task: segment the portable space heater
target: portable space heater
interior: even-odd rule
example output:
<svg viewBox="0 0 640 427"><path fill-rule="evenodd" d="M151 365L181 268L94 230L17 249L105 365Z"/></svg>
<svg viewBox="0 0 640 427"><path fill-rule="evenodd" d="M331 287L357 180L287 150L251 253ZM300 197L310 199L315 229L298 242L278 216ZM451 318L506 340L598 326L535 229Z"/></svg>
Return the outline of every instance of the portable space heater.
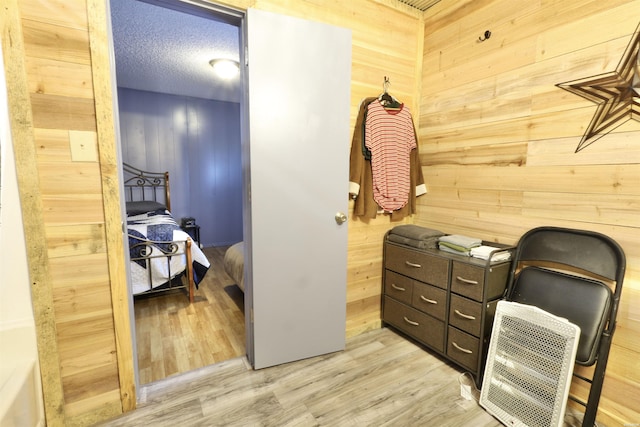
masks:
<svg viewBox="0 0 640 427"><path fill-rule="evenodd" d="M507 426L527 426L532 427L563 426L564 417L580 333L580 328L564 319L553 315L534 306L501 300L497 305L479 403L491 414Z"/></svg>

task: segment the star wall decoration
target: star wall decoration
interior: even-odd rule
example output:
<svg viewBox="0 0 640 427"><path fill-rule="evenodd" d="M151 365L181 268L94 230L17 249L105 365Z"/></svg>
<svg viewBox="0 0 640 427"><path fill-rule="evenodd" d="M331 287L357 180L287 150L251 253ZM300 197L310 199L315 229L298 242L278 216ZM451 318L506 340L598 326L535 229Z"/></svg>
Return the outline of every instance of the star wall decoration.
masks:
<svg viewBox="0 0 640 427"><path fill-rule="evenodd" d="M640 121L640 24L632 37L615 71L558 84L556 86L573 93L598 104L597 110L580 142L575 151L576 153L590 145L624 123L631 119Z"/></svg>

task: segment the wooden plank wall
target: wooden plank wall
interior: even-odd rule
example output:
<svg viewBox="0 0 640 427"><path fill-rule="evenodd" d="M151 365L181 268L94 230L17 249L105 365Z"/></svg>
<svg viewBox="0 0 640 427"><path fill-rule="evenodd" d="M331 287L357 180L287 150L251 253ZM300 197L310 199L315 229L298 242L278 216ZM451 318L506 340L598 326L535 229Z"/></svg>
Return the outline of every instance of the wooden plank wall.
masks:
<svg viewBox="0 0 640 427"><path fill-rule="evenodd" d="M526 230L541 223L595 229L616 238L627 252L629 266L602 406L603 421L615 425L640 419L633 396L639 395L638 342L639 263L637 206L639 167L638 125L632 121L578 154L572 153L594 112L593 104L555 88L554 84L611 70L618 62L639 17L637 0L584 1L570 0L443 0L426 13L424 29L420 14L394 0L315 1L241 0L225 2L240 9L250 6L350 28L353 32L352 124L361 98L380 93L384 75L391 78L391 92L419 114L420 147L429 194L420 199L419 223L448 231L479 235L486 239L512 243ZM41 360L52 377L58 376L63 388L62 409L57 406L55 379L45 378L49 422L54 425L61 410L68 426L103 419L130 407L132 375L124 337L116 334L114 318L122 320L122 273L111 267L118 256L110 226L120 215L108 191L114 172L109 150L114 138L100 138L101 130L113 125L108 113L109 94L94 85L108 73L91 53L90 40L103 56L106 51L105 29L94 0L8 0L5 11L20 17L22 43L6 43L5 54L24 58L28 96L33 122L26 119L13 129L15 145L35 142L32 157L40 187L22 196L43 206L42 220L34 210L25 213L33 230L44 229L46 254L40 268L30 265L32 276L49 288L54 307L37 305L47 298L33 297L42 345L45 320L53 318L56 351ZM348 304L346 334L353 335L379 326L382 235L395 224L383 217L367 222L349 220ZM475 41L488 28L494 33L484 44ZM8 72L9 87L20 76ZM41 235L27 234L27 239L34 243ZM23 171L29 162L28 153L23 156ZM97 139L97 153L90 150Z"/></svg>
<svg viewBox="0 0 640 427"><path fill-rule="evenodd" d="M41 363L51 377L43 377L43 387L46 394L45 405L48 424L55 425L66 420L71 424L86 424L86 412L96 411L105 416L111 416L123 410L114 328L114 318L104 212L104 185L101 172L100 154L97 144L99 126L96 119L87 5L84 1L21 1L18 6L22 35L22 44L28 94L33 121L29 125L33 140L15 140L15 144L33 144L35 158L27 159L36 167L38 187L31 191L21 187L22 197L39 198L42 207L41 218L33 211L22 211L29 221L40 221L44 233L35 236L26 229L26 239L39 245L46 251L45 262L35 264L30 256L30 274L40 275L45 267L50 301L34 298L36 324L45 323L52 318L55 325L52 349L57 350L57 355L42 347L48 343L43 328L38 328ZM58 382L62 385L62 400L50 386ZM24 165L17 165L18 175L29 173Z"/></svg>
<svg viewBox="0 0 640 427"><path fill-rule="evenodd" d="M542 224L572 226L605 232L619 241L627 253L629 266L602 406L603 421L615 424L637 420L638 370L639 267L637 204L639 171L638 125L632 121L578 154L572 153L594 111L593 105L553 86L557 83L613 69L637 24L639 3L635 0L581 1L444 0L426 13L424 29L420 14L394 0L315 1L239 0L225 3L240 8L253 7L347 27L353 30L352 124L361 98L380 93L384 75L391 78L391 92L419 114L420 147L429 194L420 199L418 223L452 232L472 234L491 240L512 243L527 229ZM43 209L42 219L27 211L28 222L45 230L45 261L40 269L30 264L32 276L42 280L53 297L53 307L35 306L41 340L45 320L53 317L56 351L42 359L54 378L58 370L63 390L63 419L70 425L106 418L130 406L132 375L126 357L126 337L117 336L113 318L122 320L122 273L111 266L118 256L110 226L120 215L107 191L114 172L109 150L114 138L100 138L100 130L114 125L105 110L110 95L94 85L109 73L91 54L90 40L104 56L106 41L95 0L9 0L6 10L20 17L22 43L8 43L5 52L24 58L28 96L34 123L23 120L16 144L32 143L39 187L22 197L38 197ZM347 335L353 335L378 326L382 246L382 235L395 224L383 217L367 222L349 220L349 239ZM49 420L56 424L55 382L45 377ZM488 28L494 33L484 44L475 41ZM20 77L8 72L9 86ZM41 236L27 234L33 243ZM26 152L22 170L30 161ZM90 150L97 139L97 153Z"/></svg>
<svg viewBox="0 0 640 427"><path fill-rule="evenodd" d="M415 220L417 224L513 244L528 229L544 224L592 230L607 234L619 242L627 255L627 270L616 332L607 372L598 420L609 426L637 423L640 418L640 254L640 122L630 121L578 153L573 153L596 111L595 104L558 88L556 84L615 70L640 21L640 3L636 0L443 0L425 13L424 54L419 129L422 164L430 194L420 200L419 213ZM487 29L493 33L484 43L477 40Z"/></svg>
<svg viewBox="0 0 640 427"><path fill-rule="evenodd" d="M2 7L3 48L5 56L16 60L25 67L13 67L7 75L11 96L10 111L24 110L24 117L14 123L12 133L15 147L30 147L19 154L22 165L17 164L25 220L26 238L32 247L29 266L32 280L48 425L89 425L135 407L135 396L123 255L119 229L120 214L113 128L106 28L105 2L101 0L7 0ZM419 93L417 86L422 58L422 14L395 0L312 1L260 0L234 0L221 3L242 9L249 6L349 28L353 31L352 101L351 118L354 124L360 99L381 93L384 76L391 78L391 92L417 112ZM382 245L382 235L394 225L385 217L367 223L354 220L349 221L349 241L347 335L354 335L379 326L379 309ZM349 154L350 140L345 146L345 157Z"/></svg>

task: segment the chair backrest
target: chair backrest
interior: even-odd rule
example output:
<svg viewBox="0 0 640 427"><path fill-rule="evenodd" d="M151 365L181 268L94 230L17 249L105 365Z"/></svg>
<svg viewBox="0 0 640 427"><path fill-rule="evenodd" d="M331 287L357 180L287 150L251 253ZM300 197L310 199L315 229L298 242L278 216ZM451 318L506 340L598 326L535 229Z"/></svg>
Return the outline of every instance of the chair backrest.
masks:
<svg viewBox="0 0 640 427"><path fill-rule="evenodd" d="M567 319L581 328L581 332L576 359L576 364L591 365L596 361L601 337L604 331L613 332L626 264L624 252L614 240L602 234L589 231L552 227L539 227L524 234L518 243L515 253L506 299L512 301L533 305L553 314Z"/></svg>
<svg viewBox="0 0 640 427"><path fill-rule="evenodd" d="M540 227L531 230L523 235L518 244L516 255L517 261L544 261L562 264L580 269L621 284L623 278L626 265L624 252L614 240L605 235L590 231L553 227Z"/></svg>

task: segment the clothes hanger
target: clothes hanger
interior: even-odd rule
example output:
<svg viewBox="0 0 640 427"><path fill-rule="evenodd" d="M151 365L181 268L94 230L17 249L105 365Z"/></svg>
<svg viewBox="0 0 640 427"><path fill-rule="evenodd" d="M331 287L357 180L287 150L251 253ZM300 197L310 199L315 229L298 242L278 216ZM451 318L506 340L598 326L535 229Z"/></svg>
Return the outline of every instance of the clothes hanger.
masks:
<svg viewBox="0 0 640 427"><path fill-rule="evenodd" d="M395 98L388 93L388 88L390 84L389 78L385 75L383 86L383 92L378 99L382 106L387 110L399 110L402 108L402 104Z"/></svg>

